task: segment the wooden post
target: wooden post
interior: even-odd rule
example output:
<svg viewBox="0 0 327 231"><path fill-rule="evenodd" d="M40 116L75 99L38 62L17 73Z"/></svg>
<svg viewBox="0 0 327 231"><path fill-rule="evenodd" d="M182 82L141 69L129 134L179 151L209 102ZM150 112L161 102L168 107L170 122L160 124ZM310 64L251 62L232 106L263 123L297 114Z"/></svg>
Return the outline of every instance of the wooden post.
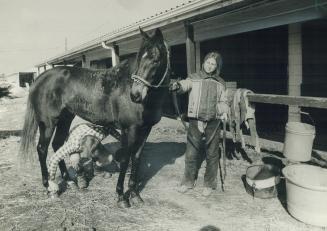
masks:
<svg viewBox="0 0 327 231"><path fill-rule="evenodd" d="M185 23L186 39L186 45L187 71L188 75L192 73L196 72L196 55L194 37L194 31L193 26L187 22Z"/></svg>
<svg viewBox="0 0 327 231"><path fill-rule="evenodd" d="M40 75L41 74L40 70L40 66L38 66L37 69L38 70L37 74Z"/></svg>
<svg viewBox="0 0 327 231"><path fill-rule="evenodd" d="M201 70L201 57L200 46L200 42L196 42L195 44L195 48L196 62L196 70L197 72Z"/></svg>
<svg viewBox="0 0 327 231"><path fill-rule="evenodd" d="M114 44L113 45L113 49L111 49L112 62L112 66L114 66L118 65L120 61L119 56L119 49L118 45Z"/></svg>
<svg viewBox="0 0 327 231"><path fill-rule="evenodd" d="M46 71L46 64L42 67L44 67L44 71Z"/></svg>
<svg viewBox="0 0 327 231"><path fill-rule="evenodd" d="M288 27L288 94L291 96L301 96L301 86L303 77L302 74L302 41L301 24L299 23L297 24L290 24ZM300 107L296 106L289 106L288 115L288 121L301 121Z"/></svg>
<svg viewBox="0 0 327 231"><path fill-rule="evenodd" d="M82 67L85 68L90 68L90 60L85 56L87 55L82 55Z"/></svg>

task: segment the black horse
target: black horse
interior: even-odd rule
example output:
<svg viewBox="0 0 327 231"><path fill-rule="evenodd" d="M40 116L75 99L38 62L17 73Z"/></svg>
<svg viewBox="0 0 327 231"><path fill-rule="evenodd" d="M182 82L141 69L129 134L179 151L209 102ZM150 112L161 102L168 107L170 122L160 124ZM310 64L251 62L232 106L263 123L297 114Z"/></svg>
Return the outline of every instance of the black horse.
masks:
<svg viewBox="0 0 327 231"><path fill-rule="evenodd" d="M75 67L56 67L41 74L32 86L30 90L21 143L21 154L26 160L33 152L32 144L35 140L37 129L40 133L37 149L42 175L43 186L48 187L48 174L46 162L48 147L55 130L52 146L55 152L63 144L68 134L71 123L76 115L95 124L106 126L118 126L121 130L121 142L122 148L120 152L120 172L116 188L118 195L118 207L130 207L130 202L137 203L143 203L137 188L140 157L145 143L153 125L160 121L162 114L162 107L164 99L168 93L169 75L170 68L169 61L169 51L160 30L156 29L154 35L150 36L140 29L142 37L141 46L134 64L125 61L115 67L104 70L93 70ZM124 180L130 158L132 162L131 174L129 180L128 189L124 194ZM63 161L59 165L63 177L67 170Z"/></svg>

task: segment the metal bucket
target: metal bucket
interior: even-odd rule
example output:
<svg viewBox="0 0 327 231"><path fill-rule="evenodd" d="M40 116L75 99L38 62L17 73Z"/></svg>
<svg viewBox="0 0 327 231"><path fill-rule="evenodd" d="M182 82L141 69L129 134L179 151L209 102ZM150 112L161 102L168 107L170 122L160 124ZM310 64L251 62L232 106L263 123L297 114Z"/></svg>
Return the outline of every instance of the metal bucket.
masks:
<svg viewBox="0 0 327 231"><path fill-rule="evenodd" d="M282 171L286 179L287 208L290 214L297 219L305 223L313 225L322 226L327 226L327 169L305 164L296 164L294 165L290 165L284 168Z"/></svg>
<svg viewBox="0 0 327 231"><path fill-rule="evenodd" d="M285 139L284 144L284 148L283 152L285 157L289 160L297 162L303 162L311 160L311 155L313 143L315 136L315 126L306 123L296 122L288 122L286 125ZM301 112L302 114L306 114L313 121L309 115L309 114Z"/></svg>
<svg viewBox="0 0 327 231"><path fill-rule="evenodd" d="M247 192L254 197L265 199L270 198L276 197L278 195L277 186L279 184L280 180L280 170L276 166L268 164L264 164L266 165L254 165L247 168L246 175L246 180L245 184Z"/></svg>

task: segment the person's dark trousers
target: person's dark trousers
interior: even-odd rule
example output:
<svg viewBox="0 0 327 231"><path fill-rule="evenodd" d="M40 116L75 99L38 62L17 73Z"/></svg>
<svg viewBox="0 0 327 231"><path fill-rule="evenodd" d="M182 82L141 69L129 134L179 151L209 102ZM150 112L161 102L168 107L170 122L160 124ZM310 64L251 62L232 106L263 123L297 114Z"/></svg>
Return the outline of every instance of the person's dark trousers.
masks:
<svg viewBox="0 0 327 231"><path fill-rule="evenodd" d="M217 188L217 180L218 166L220 155L219 145L220 139L220 122L219 120L216 120L208 122L207 126L205 130L205 138L206 160L206 169L204 177L204 187L209 187L215 189Z"/></svg>
<svg viewBox="0 0 327 231"><path fill-rule="evenodd" d="M194 187L194 184L197 177L198 170L201 165L203 153L202 154L203 149L201 148L204 141L205 149L205 156L207 164L204 179L204 187L210 187L215 189L217 186L217 175L219 156L219 142L220 136L219 121L211 121L207 123L207 127L205 129L204 134L199 131L198 126L198 120L190 119L189 127L187 137L187 143L185 155L185 167L184 176L182 181L182 185L185 185L190 188Z"/></svg>

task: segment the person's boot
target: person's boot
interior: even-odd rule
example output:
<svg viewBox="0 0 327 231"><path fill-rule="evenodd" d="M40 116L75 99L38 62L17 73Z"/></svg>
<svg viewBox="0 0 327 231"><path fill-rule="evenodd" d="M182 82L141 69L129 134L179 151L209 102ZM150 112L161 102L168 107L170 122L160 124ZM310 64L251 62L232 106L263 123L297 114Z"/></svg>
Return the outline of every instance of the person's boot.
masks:
<svg viewBox="0 0 327 231"><path fill-rule="evenodd" d="M193 189L194 185L193 187L182 184L182 186L181 184L177 190L179 192L184 194L185 193L192 189Z"/></svg>

